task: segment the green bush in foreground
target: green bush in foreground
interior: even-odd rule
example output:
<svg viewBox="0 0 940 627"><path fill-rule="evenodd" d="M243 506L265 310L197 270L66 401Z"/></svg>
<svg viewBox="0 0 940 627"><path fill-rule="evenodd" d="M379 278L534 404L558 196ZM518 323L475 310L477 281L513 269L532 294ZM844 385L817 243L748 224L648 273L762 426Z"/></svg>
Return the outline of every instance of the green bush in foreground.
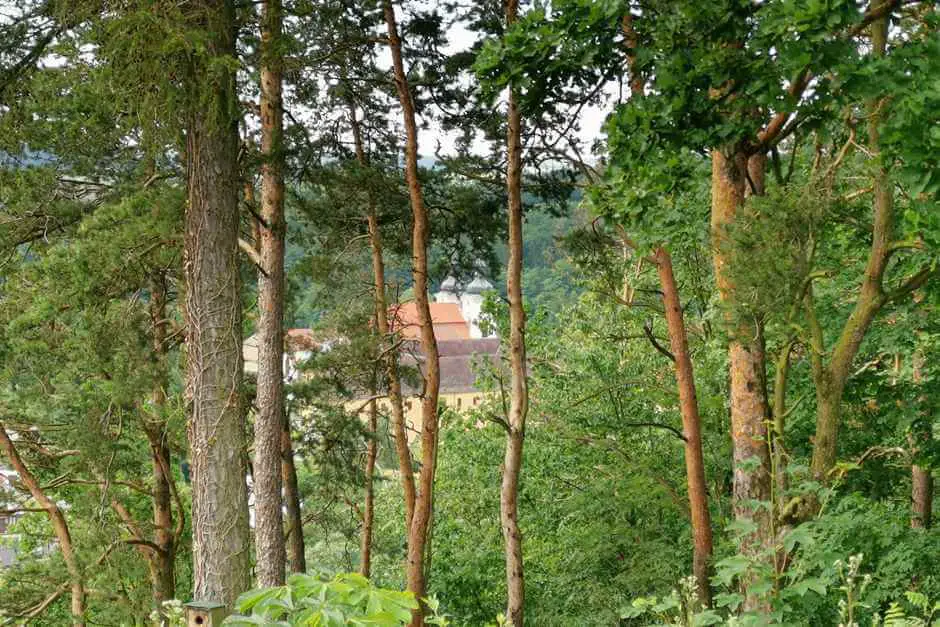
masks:
<svg viewBox="0 0 940 627"><path fill-rule="evenodd" d="M313 625L326 627L356 625L383 627L398 627L410 623L412 610L419 607L413 593L378 588L363 576L353 573L341 573L331 579L322 575L292 575L285 586L252 590L240 596L236 604L239 614L228 617L223 624L233 626L266 625L290 626ZM437 614L437 601L430 599L425 601L433 614L425 620L427 624L448 625L446 619Z"/></svg>

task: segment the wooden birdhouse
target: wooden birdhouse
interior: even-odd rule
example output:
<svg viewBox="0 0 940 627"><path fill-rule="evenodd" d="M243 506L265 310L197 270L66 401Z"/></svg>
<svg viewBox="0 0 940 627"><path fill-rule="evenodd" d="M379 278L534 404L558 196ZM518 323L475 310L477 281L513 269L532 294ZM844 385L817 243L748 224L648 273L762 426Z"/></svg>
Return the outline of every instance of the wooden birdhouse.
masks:
<svg viewBox="0 0 940 627"><path fill-rule="evenodd" d="M228 614L224 605L218 603L206 601L193 601L185 604L186 612L186 623L187 627L220 627L224 619Z"/></svg>

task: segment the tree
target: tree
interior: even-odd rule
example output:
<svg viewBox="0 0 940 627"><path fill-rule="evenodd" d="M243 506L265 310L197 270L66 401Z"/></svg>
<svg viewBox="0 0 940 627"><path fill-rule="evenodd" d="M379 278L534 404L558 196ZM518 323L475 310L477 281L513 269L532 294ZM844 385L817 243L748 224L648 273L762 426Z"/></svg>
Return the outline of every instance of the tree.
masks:
<svg viewBox="0 0 940 627"><path fill-rule="evenodd" d="M46 495L39 483L20 457L4 426L0 422L0 447L8 461L27 487L30 493L46 513L54 529L58 543L69 573L71 592L71 613L73 625L85 625L85 593L82 570L76 558L67 521L60 507Z"/></svg>
<svg viewBox="0 0 940 627"><path fill-rule="evenodd" d="M384 12L393 64L393 71L406 131L405 156L405 175L413 215L412 266L415 300L419 319L421 345L425 360L424 373L424 394L422 400L421 452L421 469L416 489L415 506L408 537L408 560L407 573L408 589L419 599L423 599L426 593L425 553L430 523L438 440L438 397L440 385L440 369L438 352L429 305L427 252L429 237L429 225L418 170L418 133L411 91L403 63L401 41L391 0L384 0ZM412 626L423 625L424 608L420 607L413 612Z"/></svg>
<svg viewBox="0 0 940 627"><path fill-rule="evenodd" d="M283 118L281 96L281 6L279 0L268 0L262 7L261 74L262 168L260 227L259 316L258 326L259 344L257 401L259 409L254 422L254 445L255 457L253 467L257 584L264 587L283 585L286 557L282 511L282 458L292 454L284 445L282 438L285 428L283 373L284 345L284 239L285 235L283 161Z"/></svg>
<svg viewBox="0 0 940 627"><path fill-rule="evenodd" d="M711 595L709 582L712 553L712 533L702 448L701 423L696 395L694 374L671 256L664 247L658 247L654 254L662 288L665 313L675 367L680 409L682 414L686 473L693 541L693 574L696 578L699 600L707 607L711 605Z"/></svg>
<svg viewBox="0 0 940 627"><path fill-rule="evenodd" d="M507 433L500 500L500 516L505 545L506 574L508 595L506 615L509 622L516 627L523 625L525 591L522 548L522 536L518 520L518 486L522 461L528 400L525 334L525 311L522 298L523 220L522 195L522 122L514 85L510 85L508 109L506 185L508 197L508 241L509 257L507 271L507 289L510 311L510 405L506 423ZM517 17L519 3L515 0L508 0L506 4L506 23L509 28Z"/></svg>
<svg viewBox="0 0 940 627"><path fill-rule="evenodd" d="M249 587L249 538L245 452L245 418L242 399L241 310L237 249L238 233L238 192L236 163L239 119L234 80L235 42L234 4L228 0L205 0L193 6L187 25L205 37L207 55L193 60L187 85L186 138L188 201L186 208L184 250L186 341L186 384L193 491L193 526L194 598L231 605L237 596Z"/></svg>

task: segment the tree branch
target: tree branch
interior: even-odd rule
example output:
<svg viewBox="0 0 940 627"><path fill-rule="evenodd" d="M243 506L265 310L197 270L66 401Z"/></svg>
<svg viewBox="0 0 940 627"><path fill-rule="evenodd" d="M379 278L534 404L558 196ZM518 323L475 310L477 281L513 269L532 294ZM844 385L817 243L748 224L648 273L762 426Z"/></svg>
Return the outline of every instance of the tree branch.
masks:
<svg viewBox="0 0 940 627"><path fill-rule="evenodd" d="M654 348L675 363L676 359L675 356L661 344L654 335L652 329L652 324L650 320L647 320L644 324L644 332L647 338Z"/></svg>
<svg viewBox="0 0 940 627"><path fill-rule="evenodd" d="M937 273L937 268L932 263L922 268L916 273L907 278L900 286L886 295L885 302L892 302L918 289L925 284L928 279Z"/></svg>
<svg viewBox="0 0 940 627"><path fill-rule="evenodd" d="M262 261L260 254L253 245L242 238L238 238L238 247L243 252L262 274L266 277L268 276L263 268Z"/></svg>
<svg viewBox="0 0 940 627"><path fill-rule="evenodd" d="M650 427L662 429L669 431L685 443L686 438L680 430L667 424L652 422L628 422L626 423L620 423L621 426L632 427Z"/></svg>

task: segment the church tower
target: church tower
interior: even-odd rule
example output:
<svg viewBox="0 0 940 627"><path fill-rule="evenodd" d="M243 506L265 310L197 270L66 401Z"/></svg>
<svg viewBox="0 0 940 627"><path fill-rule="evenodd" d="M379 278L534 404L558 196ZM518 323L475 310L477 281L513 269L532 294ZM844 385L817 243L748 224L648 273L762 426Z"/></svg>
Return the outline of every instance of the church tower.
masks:
<svg viewBox="0 0 940 627"><path fill-rule="evenodd" d="M441 283L439 291L434 296L435 302L457 304L460 308L462 316L467 324L470 337L476 339L487 337L495 337L494 332L484 336L479 326L479 321L484 298L484 292L494 289L494 285L477 270L472 281L464 286L460 285L453 276L449 276Z"/></svg>

